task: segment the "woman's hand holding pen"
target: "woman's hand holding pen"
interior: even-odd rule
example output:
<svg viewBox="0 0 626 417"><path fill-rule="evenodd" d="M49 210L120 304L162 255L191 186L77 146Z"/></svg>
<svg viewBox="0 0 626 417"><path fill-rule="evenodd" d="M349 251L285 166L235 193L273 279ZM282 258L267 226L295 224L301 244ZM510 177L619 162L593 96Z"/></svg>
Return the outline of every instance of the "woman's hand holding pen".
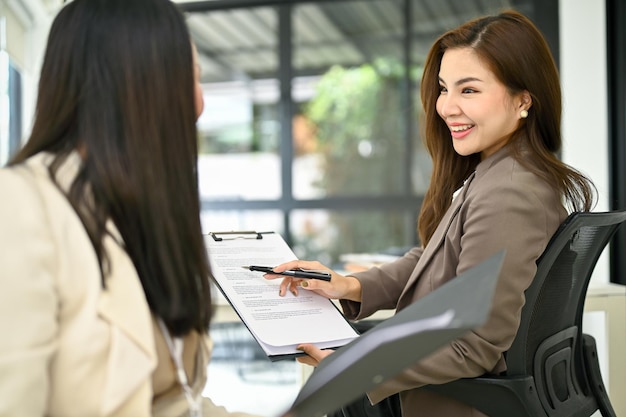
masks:
<svg viewBox="0 0 626 417"><path fill-rule="evenodd" d="M309 291L313 291L327 298L334 299L346 299L359 302L361 301L361 287L360 283L356 278L349 276L344 276L339 274L316 261L309 261L296 260L281 264L273 268L274 272L282 272L288 270L294 270L301 269L308 270L325 271L331 274L331 280L327 281L315 279L306 279L290 277L268 273L263 276L267 279L282 279L279 292L281 296L284 296L287 290L291 291L294 295L298 295L298 287L302 287ZM297 350L303 351L306 355L295 358L298 362L314 366L318 366L323 359L334 352L334 350L322 350L312 344L305 343L297 346Z"/></svg>
<svg viewBox="0 0 626 417"><path fill-rule="evenodd" d="M326 281L315 279L307 279L288 277L268 273L263 276L267 279L282 279L280 287L280 295L283 296L288 290L297 296L299 286L307 290L313 291L327 298L334 299L345 299L360 302L361 298L361 289L360 282L354 277L340 275L320 263L316 261L296 260L281 264L272 269L276 272L280 272L288 270L302 269L307 270L322 270L331 273L331 281Z"/></svg>

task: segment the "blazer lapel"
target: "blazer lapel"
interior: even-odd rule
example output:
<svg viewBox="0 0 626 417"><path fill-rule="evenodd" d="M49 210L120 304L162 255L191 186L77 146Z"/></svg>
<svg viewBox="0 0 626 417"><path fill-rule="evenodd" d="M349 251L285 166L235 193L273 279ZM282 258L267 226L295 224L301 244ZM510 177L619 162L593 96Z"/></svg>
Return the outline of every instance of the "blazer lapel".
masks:
<svg viewBox="0 0 626 417"><path fill-rule="evenodd" d="M106 280L106 287L100 298L98 308L100 314L118 327L145 352L150 355L155 354L154 339L152 332L152 318L142 286L132 261L120 245L121 239L119 233L110 220L107 227L112 235L105 237L105 245L110 258L110 273Z"/></svg>
<svg viewBox="0 0 626 417"><path fill-rule="evenodd" d="M453 220L458 213L465 199L469 185L474 178L475 173L472 173L465 181L460 193L454 198L451 204L434 233L425 249L409 279L399 299L402 300L407 292L413 293L411 288L416 283L418 278L424 269L430 262L435 254L441 246ZM399 301L398 308L402 304Z"/></svg>
<svg viewBox="0 0 626 417"><path fill-rule="evenodd" d="M98 314L110 324L111 343L107 366L107 377L102 394L103 411L107 414L113 412L133 395L137 395L150 385L151 375L157 364L157 358L151 313L146 300L141 283L132 262L120 245L115 240L117 230L113 228L112 236L106 236L105 243L109 255L111 271L106 280L106 288L102 291L98 304Z"/></svg>

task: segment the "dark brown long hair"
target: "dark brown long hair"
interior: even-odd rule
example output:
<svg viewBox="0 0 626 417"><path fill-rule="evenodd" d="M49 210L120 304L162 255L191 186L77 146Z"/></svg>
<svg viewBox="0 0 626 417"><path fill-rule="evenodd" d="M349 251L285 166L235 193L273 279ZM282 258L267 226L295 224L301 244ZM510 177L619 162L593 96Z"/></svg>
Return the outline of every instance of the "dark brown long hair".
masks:
<svg viewBox="0 0 626 417"><path fill-rule="evenodd" d="M66 5L55 18L50 31L40 79L34 124L29 140L10 163L17 164L44 150L56 155L49 171L53 179L59 167L70 153L81 150L84 162L67 196L83 221L100 262L105 288L108 262L103 245L108 219L113 220L123 239L123 244L137 270L151 309L175 335L182 335L193 329L206 333L211 317L210 270L202 235L199 214L200 209L197 176L197 141L195 120L193 64L191 39L181 12L169 0L74 0Z"/></svg>
<svg viewBox="0 0 626 417"><path fill-rule="evenodd" d="M470 21L438 38L430 50L426 60L421 85L421 97L424 110L423 137L433 161L433 170L430 185L424 199L418 222L418 232L423 245L427 243L451 203L453 193L459 187L480 161L480 155L460 156L453 148L449 130L442 118L437 113L436 104L440 91L438 76L443 55L449 48L471 48L490 69L512 95L525 91L530 92L532 103L528 117L522 121L510 139L513 155L519 162L559 190L572 210L590 210L594 201L595 189L591 181L582 174L560 161L557 156L562 144L561 131L561 93L559 75L548 45L540 32L528 18L515 11L506 11L496 16L487 16Z"/></svg>

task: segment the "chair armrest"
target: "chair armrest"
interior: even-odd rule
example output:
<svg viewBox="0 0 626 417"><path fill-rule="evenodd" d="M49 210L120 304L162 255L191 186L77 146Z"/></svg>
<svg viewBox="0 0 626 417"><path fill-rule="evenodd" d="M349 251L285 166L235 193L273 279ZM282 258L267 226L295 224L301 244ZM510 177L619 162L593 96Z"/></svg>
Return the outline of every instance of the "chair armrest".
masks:
<svg viewBox="0 0 626 417"><path fill-rule="evenodd" d="M462 379L439 385L429 385L422 388L443 395L447 396L472 406L491 417L543 417L547 416L536 394L536 388L532 377L494 376L484 376L470 379Z"/></svg>
<svg viewBox="0 0 626 417"><path fill-rule="evenodd" d="M602 417L616 417L616 414L609 400L607 391L604 385L599 364L595 340L591 335L583 334L583 350L585 370L591 390L598 404Z"/></svg>

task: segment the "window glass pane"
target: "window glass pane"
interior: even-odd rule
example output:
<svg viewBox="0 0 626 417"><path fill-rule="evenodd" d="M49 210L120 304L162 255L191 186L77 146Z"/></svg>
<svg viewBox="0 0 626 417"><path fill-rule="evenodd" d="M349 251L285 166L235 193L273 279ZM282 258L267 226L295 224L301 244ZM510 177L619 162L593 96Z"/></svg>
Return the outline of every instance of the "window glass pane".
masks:
<svg viewBox="0 0 626 417"><path fill-rule="evenodd" d="M280 159L276 153L262 152L235 152L233 153L222 153L200 154L198 161L198 173L201 198L206 198L216 200L232 200L237 201L257 199L261 200L276 199L280 197Z"/></svg>
<svg viewBox="0 0 626 417"><path fill-rule="evenodd" d="M327 2L301 5L294 8L294 64L296 75L306 74L310 96L292 96L299 106L294 122L295 157L293 163L293 195L299 199L339 196L403 195L422 191L428 183L429 158L420 158L420 164L414 175L410 173L411 158L407 158L407 150L412 149L418 154L425 154L417 135L416 123L417 117L414 108L407 108L406 70L404 57L402 4L382 0L372 1ZM294 84L302 81L296 77ZM412 68L409 73L418 74Z"/></svg>
<svg viewBox="0 0 626 417"><path fill-rule="evenodd" d="M199 177L202 197L215 200L271 200L281 198L280 160L278 155L280 130L277 115L277 104L279 100L277 73L277 21L275 9L270 7L252 8L189 14L187 20L194 41L198 49L204 95L205 109L198 121L200 160Z"/></svg>
<svg viewBox="0 0 626 417"><path fill-rule="evenodd" d="M344 267L343 260L347 254L363 253L401 255L411 245L406 242L413 242L416 231L414 214L395 211L354 210L344 211L316 210L295 210L292 215L290 224L293 240L292 247L297 256L302 259L318 260L328 266L340 269Z"/></svg>
<svg viewBox="0 0 626 417"><path fill-rule="evenodd" d="M204 234L212 232L251 230L260 232L271 231L283 234L283 216L281 210L203 210L201 213L201 221Z"/></svg>

